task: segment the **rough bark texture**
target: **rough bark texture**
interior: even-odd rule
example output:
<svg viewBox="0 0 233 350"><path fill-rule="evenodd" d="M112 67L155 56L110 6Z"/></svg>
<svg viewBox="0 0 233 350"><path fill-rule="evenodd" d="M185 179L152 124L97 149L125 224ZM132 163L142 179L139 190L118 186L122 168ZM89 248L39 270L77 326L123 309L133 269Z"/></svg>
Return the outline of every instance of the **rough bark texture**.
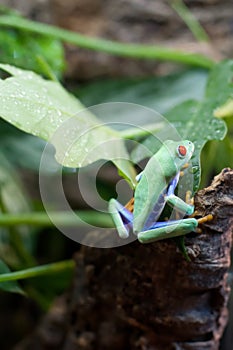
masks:
<svg viewBox="0 0 233 350"><path fill-rule="evenodd" d="M172 239L141 246L138 242L116 249L99 249L84 247L74 256L77 264L73 287L66 299L59 300L35 335L23 345L17 347L18 350L35 349L89 350L126 349L157 350L217 350L228 316L226 306L230 290L228 283L228 271L230 264L230 251L232 243L233 217L233 170L225 169L214 180L211 186L198 192L195 198L195 205L200 215L213 214L214 220L202 226L202 235L192 234L185 236L191 262L186 261Z"/></svg>
<svg viewBox="0 0 233 350"><path fill-rule="evenodd" d="M184 1L191 11L201 23L211 38L211 44L198 43L184 22L170 6L169 1L159 0L73 0L36 0L32 1L24 0L1 0L1 3L17 8L25 15L34 19L52 23L56 25L95 37L99 37L128 43L161 44L178 49L209 54L211 58L231 57L233 49L232 35L233 31L232 21L233 15L232 0L202 0L196 1L190 0ZM119 76L142 76L168 72L174 68L173 64L163 64L153 61L126 59L109 55L104 53L91 51L78 48L71 45L66 45L66 54L68 62L67 76L73 79L89 79L94 77Z"/></svg>

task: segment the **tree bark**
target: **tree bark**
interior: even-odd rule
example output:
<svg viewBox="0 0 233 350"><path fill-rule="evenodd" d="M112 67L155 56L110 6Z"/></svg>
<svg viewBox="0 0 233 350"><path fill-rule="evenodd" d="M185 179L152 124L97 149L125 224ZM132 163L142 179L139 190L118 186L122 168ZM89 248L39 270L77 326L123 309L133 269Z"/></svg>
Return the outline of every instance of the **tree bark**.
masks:
<svg viewBox="0 0 233 350"><path fill-rule="evenodd" d="M232 236L233 214L233 189L229 190L233 182L233 173L225 169L214 181L211 186L199 192L195 199L195 208L201 215L214 214L214 220L203 227L202 235L194 235L187 237L186 242L192 262L187 262L177 248L173 240L167 240L144 246L137 242L125 247L102 251L86 247L76 256L77 266L77 276L72 295L72 301L69 306L73 321L72 328L75 339L83 349L212 349L218 349L221 336L227 320L226 302L229 294L229 287L227 283L227 273L230 263L230 252Z"/></svg>
<svg viewBox="0 0 233 350"><path fill-rule="evenodd" d="M32 338L16 349L41 349L84 350L131 349L152 350L169 349L184 350L217 350L228 318L227 303L230 291L228 279L232 241L233 217L233 169L224 169L213 181L209 187L199 191L195 197L195 208L201 216L213 214L213 220L201 226L202 234L190 234L185 237L185 242L191 262L185 259L172 239L145 245L135 242L129 245L112 249L99 249L84 247L74 256L77 266L72 289L65 298L60 299Z"/></svg>

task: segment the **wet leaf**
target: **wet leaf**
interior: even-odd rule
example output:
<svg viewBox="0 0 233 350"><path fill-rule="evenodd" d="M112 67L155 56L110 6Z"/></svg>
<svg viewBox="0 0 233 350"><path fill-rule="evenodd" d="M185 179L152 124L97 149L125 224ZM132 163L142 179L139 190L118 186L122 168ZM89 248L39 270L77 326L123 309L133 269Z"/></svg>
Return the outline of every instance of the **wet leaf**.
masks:
<svg viewBox="0 0 233 350"><path fill-rule="evenodd" d="M0 81L0 91L1 107L0 114L2 118L25 132L38 136L54 145L56 152L55 156L58 162L63 165L69 167L82 167L101 159L112 160L127 179L133 183L134 179L134 170L129 160L129 156L123 141L118 132L106 126L100 121L73 96L66 91L59 83L46 80L30 71L25 71L12 66L0 64L0 68L12 76Z"/></svg>

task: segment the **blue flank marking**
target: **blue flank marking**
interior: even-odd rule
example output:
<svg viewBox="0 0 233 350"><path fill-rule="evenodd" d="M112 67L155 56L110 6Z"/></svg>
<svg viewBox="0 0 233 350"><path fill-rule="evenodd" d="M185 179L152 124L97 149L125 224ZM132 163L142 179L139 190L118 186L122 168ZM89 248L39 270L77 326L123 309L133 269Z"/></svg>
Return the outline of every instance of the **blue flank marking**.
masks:
<svg viewBox="0 0 233 350"><path fill-rule="evenodd" d="M167 189L165 189L160 195L157 202L156 203L152 211L148 217L143 228L143 232L145 230L148 230L155 222L161 213L165 205L165 201L164 197L167 191Z"/></svg>
<svg viewBox="0 0 233 350"><path fill-rule="evenodd" d="M173 178L169 184L167 192L167 196L175 195L174 194L174 192L178 183L180 175L179 171L176 176Z"/></svg>

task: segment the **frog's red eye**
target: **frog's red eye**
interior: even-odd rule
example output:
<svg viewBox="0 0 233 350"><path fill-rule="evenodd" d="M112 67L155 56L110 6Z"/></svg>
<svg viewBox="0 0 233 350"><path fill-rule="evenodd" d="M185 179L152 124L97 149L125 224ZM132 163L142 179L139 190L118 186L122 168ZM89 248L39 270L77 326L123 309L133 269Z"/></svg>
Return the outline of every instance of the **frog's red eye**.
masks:
<svg viewBox="0 0 233 350"><path fill-rule="evenodd" d="M182 157L184 157L186 155L187 151L186 147L181 145L179 146L178 147L178 154Z"/></svg>

